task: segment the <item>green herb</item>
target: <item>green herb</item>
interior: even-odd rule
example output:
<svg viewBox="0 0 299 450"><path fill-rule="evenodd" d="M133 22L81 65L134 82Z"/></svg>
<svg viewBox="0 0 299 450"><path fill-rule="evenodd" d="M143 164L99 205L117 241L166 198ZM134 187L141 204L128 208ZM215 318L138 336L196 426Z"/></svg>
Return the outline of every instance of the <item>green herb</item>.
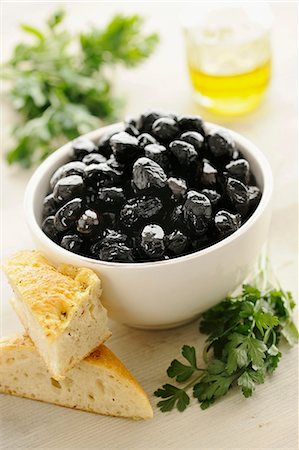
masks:
<svg viewBox="0 0 299 450"><path fill-rule="evenodd" d="M282 335L291 346L298 342L298 331L292 319L292 311L295 305L290 293L283 290L271 274L273 284L269 284L267 275L271 270L263 264L252 283L243 286L241 294L233 297L229 297L203 314L200 324L200 331L208 336L203 353L204 367L198 367L195 348L184 345L181 352L185 362L174 359L167 371L168 376L181 384L191 380L181 388L166 383L153 394L164 399L158 402L158 407L164 412L177 408L181 412L190 404L190 391L193 390L193 397L197 399L202 409L206 409L219 398L224 396L232 386L240 386L244 397L250 397L255 389L255 385L264 383L266 375L272 373L277 367L282 353L277 349Z"/></svg>
<svg viewBox="0 0 299 450"><path fill-rule="evenodd" d="M28 25L21 25L22 30L33 38L32 43L21 42L15 47L12 57L3 67L2 76L12 82L9 92L12 103L21 116L21 121L11 130L16 143L7 155L7 162L18 163L25 167L29 167L44 158L62 143L98 127L101 119L109 121L115 117L120 101L111 94L112 86L107 75L107 69L117 64L133 67L139 64L153 52L158 41L157 34L144 35L142 31L143 19L136 15L130 16L116 15L103 30L92 28L85 32L71 35L63 26L64 12L59 10L47 19L45 29L38 29Z"/></svg>

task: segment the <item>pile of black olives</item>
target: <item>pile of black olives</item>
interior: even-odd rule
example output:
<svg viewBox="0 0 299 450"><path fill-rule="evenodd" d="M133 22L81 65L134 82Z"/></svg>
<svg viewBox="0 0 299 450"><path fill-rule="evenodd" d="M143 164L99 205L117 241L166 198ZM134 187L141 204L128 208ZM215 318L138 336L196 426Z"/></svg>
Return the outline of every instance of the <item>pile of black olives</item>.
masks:
<svg viewBox="0 0 299 450"><path fill-rule="evenodd" d="M260 199L261 194L247 161L236 146L229 132L222 128L216 128L207 132L203 121L199 116L167 114L151 109L140 116L126 121L122 131L104 134L96 144L84 137L74 140L69 161L54 172L49 183L49 192L43 202L43 231L51 239L67 250L98 260L120 262L141 262L163 260L188 254L210 246L234 232L251 216Z"/></svg>

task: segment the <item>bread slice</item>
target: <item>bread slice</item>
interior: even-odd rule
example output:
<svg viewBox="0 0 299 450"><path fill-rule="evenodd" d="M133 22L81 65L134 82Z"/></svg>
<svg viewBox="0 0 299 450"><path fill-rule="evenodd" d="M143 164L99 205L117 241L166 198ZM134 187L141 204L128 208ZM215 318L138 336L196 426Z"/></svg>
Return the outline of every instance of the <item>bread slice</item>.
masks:
<svg viewBox="0 0 299 450"><path fill-rule="evenodd" d="M111 335L107 325L107 312L100 302L101 291L101 282L97 275L90 269L78 268L68 265L61 265L57 268L36 251L22 251L11 257L3 268L15 293L15 297L12 301L13 306L25 328L46 363L49 370L55 379L61 379L69 369L73 367Z"/></svg>
<svg viewBox="0 0 299 450"><path fill-rule="evenodd" d="M100 414L138 419L147 419L152 418L153 412L147 396L136 380L116 356L104 345L99 346L96 350L67 373L66 377L62 380L58 381L52 378L45 364L28 336L21 335L14 338L8 338L0 340L0 392L56 404L72 408L84 410Z"/></svg>

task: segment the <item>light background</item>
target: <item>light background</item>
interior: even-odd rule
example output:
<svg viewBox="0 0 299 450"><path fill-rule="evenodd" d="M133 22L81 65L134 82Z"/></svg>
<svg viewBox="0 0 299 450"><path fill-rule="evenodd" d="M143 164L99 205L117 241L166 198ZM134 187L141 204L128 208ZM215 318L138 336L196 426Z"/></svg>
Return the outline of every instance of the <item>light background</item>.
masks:
<svg viewBox="0 0 299 450"><path fill-rule="evenodd" d="M57 5L63 5L67 11L67 26L75 32L91 24L104 25L113 13L121 11L128 14L137 12L148 18L145 29L157 31L161 37L159 48L151 58L135 70L118 70L116 76L116 92L126 97L125 113L138 113L153 105L178 112L201 113L207 120L215 120L245 135L265 152L273 168L275 183L275 192L273 204L273 217L269 241L273 264L284 286L292 291L297 299L297 274L298 270L297 251L297 119L297 6L295 2L279 2L271 4L274 16L272 43L273 47L273 77L270 89L264 102L253 114L237 119L220 120L197 110L192 100L185 60L180 22L184 15L200 15L202 6L200 2L141 2L83 2L59 3L7 2L2 4L2 58L7 60L14 45L23 37L17 26L21 22L38 26ZM233 392L225 399L203 413L196 404L182 414L175 412L164 416L156 410L154 420L146 423L135 423L119 419L107 418L10 397L1 397L0 411L2 426L2 448L68 448L147 449L151 448L244 449L296 449L298 444L298 388L297 349L285 350L281 364L274 376L258 389L252 399L244 400L238 391ZM108 344L118 354L137 377L149 394L166 380L165 371L170 360L178 355L181 346L185 343L202 347L204 338L198 335L196 322L176 330L161 332L148 332L133 330L112 322L113 336ZM33 247L24 219L21 201L30 172L8 167L1 160L2 176L1 220L2 228L2 255L5 256L16 250ZM11 293L5 280L1 284L1 316L2 336L22 329L7 302ZM14 119L8 103L2 100L1 152L9 147L8 130ZM151 396L151 402L155 405L155 398Z"/></svg>

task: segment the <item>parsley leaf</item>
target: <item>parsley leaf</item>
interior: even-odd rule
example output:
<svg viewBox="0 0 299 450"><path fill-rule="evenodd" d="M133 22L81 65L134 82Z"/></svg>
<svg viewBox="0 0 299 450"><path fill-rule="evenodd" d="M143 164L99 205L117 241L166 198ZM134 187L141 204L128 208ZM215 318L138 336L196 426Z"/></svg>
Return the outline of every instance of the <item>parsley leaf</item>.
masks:
<svg viewBox="0 0 299 450"><path fill-rule="evenodd" d="M158 406L162 412L171 411L175 406L180 412L184 411L190 402L190 398L183 389L178 388L169 384L165 384L153 394L158 397L166 398L167 399L162 401L158 402Z"/></svg>
<svg viewBox="0 0 299 450"><path fill-rule="evenodd" d="M64 11L58 10L48 18L43 28L36 28L27 24L21 24L22 31L31 37L31 42L17 44L10 59L2 67L1 76L10 81L8 93L13 106L19 114L20 120L11 132L16 144L7 154L7 160L9 164L17 163L26 168L38 163L66 141L99 127L102 120L110 122L115 119L121 102L113 96L111 80L106 75L108 67L119 65L134 67L141 63L152 54L158 43L158 37L156 33L145 35L142 31L143 19L137 15L126 16L119 14L113 17L104 29L92 28L80 34L71 34L63 27L65 15Z"/></svg>
<svg viewBox="0 0 299 450"><path fill-rule="evenodd" d="M197 369L196 360L196 355L195 348L190 346L184 345L182 349L182 355L191 365L186 365L177 360L178 359L173 360L170 366L167 370L167 373L170 378L175 378L177 382L183 382L190 378Z"/></svg>
<svg viewBox="0 0 299 450"><path fill-rule="evenodd" d="M283 290L275 279L271 288L269 281L265 284L265 274L257 273L256 280L263 280L266 290L260 289L256 286L254 280L252 285L244 285L241 294L234 297L228 297L219 304L204 313L200 323L200 331L208 335L203 353L203 359L206 363L204 368L198 368L195 348L185 345L182 349L182 355L189 364L182 363L175 358L167 371L168 376L180 383L191 380L180 389L168 383L156 391L154 395L167 399L157 403L163 413L176 408L181 412L189 405L190 399L187 393L193 387L193 397L197 399L202 410L210 407L216 400L225 395L234 386L240 387L245 398L251 397L257 384L263 384L267 374L272 374L277 367L282 356L278 347L282 335L291 346L298 342L298 331L292 319L292 311L295 305L294 301L290 293Z"/></svg>

